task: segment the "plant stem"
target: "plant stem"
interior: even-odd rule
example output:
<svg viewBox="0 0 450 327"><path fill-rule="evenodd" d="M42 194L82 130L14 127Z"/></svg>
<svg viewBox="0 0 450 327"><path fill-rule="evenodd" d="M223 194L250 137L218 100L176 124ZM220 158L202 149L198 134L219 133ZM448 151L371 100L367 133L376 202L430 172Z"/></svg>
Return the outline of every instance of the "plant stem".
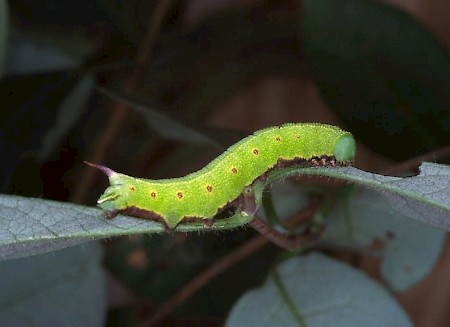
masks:
<svg viewBox="0 0 450 327"><path fill-rule="evenodd" d="M273 243L280 247L289 251L297 250L302 247L308 246L315 242L320 238L321 232L307 232L303 234L299 235L286 235L279 232L259 218L255 216L255 219L248 224L268 239Z"/></svg>

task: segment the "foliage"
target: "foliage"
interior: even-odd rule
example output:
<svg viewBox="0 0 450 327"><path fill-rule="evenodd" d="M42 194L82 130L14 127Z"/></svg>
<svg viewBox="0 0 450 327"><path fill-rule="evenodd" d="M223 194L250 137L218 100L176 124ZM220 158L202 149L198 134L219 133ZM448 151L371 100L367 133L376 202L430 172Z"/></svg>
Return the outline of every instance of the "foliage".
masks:
<svg viewBox="0 0 450 327"><path fill-rule="evenodd" d="M300 10L296 4L287 2L220 10L187 29L179 13L187 8L176 2L166 12L148 63L139 59L147 25L158 11L157 2L123 1L81 1L74 7L55 1L0 1L0 91L2 102L0 137L1 165L0 227L1 325L43 324L54 324L100 326L106 322L105 277L100 269L102 257L106 258L106 267L138 298L154 305L165 300L216 259L249 242L254 235L250 228L244 228L253 218L236 212L231 220L217 219L212 233L205 232L202 223L182 223L176 231L191 232L186 240L166 234L160 223L121 216L106 221L92 205L107 184L102 178L84 188L83 201L77 195L88 172L81 164L96 154L111 167L130 175L160 178L171 174L191 172L201 159L211 159L244 135L239 131L208 126L207 122L218 105L262 76L296 76L306 73L315 80L325 103L361 142L389 159L404 160L447 146L450 127L450 57L447 49L414 18L399 9L371 0L304 0ZM324 226L324 235L307 253L292 253L283 261L284 252L266 249L245 260L184 305L177 313L181 317L217 316L227 320L227 325L254 324L321 326L381 325L411 326L407 313L396 303L395 294L412 288L426 277L439 259L450 224L450 171L448 157L439 158L442 164L423 162L417 174L402 171L403 177L386 176L351 167L329 168L296 167L274 170L254 188L261 215L272 222L300 213L315 196L322 199L320 207L298 233ZM325 255L348 250L354 255L379 257L381 278L377 281L345 263ZM128 105L134 111L108 110L109 103ZM92 240L111 239L102 249ZM274 198L272 210L265 200L269 191ZM132 72L136 65L141 66L141 80ZM123 124L114 132L101 132L119 123ZM138 317L132 308L129 321L128 325ZM302 175L302 183L286 182ZM336 187L329 185L332 180L345 181ZM326 186L311 185L317 179ZM136 53L136 62L127 59Z"/></svg>

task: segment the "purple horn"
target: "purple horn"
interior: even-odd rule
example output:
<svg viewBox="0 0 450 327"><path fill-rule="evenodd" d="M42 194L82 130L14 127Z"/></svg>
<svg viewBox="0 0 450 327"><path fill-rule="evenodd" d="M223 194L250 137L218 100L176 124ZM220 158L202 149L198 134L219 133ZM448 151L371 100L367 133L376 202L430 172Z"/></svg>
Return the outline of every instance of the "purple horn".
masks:
<svg viewBox="0 0 450 327"><path fill-rule="evenodd" d="M116 172L109 168L105 166L99 165L93 163L87 162L89 161L84 161L84 163L92 167L96 168L100 170L109 177L110 177L115 174L117 174Z"/></svg>

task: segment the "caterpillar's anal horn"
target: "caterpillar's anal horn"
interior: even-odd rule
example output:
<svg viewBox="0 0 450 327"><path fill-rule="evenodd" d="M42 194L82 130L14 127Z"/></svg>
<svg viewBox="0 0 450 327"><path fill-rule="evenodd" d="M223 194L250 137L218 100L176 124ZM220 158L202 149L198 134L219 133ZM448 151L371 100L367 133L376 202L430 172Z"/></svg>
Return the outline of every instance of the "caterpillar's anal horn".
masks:
<svg viewBox="0 0 450 327"><path fill-rule="evenodd" d="M115 174L117 174L118 173L109 168L105 166L96 164L86 161L84 161L84 163L92 167L96 168L100 170L109 177L110 177Z"/></svg>

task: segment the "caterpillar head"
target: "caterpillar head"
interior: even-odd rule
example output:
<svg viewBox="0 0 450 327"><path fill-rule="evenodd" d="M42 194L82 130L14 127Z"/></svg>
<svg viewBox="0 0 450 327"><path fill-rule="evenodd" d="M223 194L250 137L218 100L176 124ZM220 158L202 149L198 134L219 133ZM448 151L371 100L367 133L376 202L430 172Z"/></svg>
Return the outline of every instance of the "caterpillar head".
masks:
<svg viewBox="0 0 450 327"><path fill-rule="evenodd" d="M127 209L131 198L136 189L136 179L126 175L118 173L107 167L84 161L86 164L100 170L107 175L110 183L110 185L104 192L97 201L98 206L104 210L107 217L112 218L120 211Z"/></svg>

